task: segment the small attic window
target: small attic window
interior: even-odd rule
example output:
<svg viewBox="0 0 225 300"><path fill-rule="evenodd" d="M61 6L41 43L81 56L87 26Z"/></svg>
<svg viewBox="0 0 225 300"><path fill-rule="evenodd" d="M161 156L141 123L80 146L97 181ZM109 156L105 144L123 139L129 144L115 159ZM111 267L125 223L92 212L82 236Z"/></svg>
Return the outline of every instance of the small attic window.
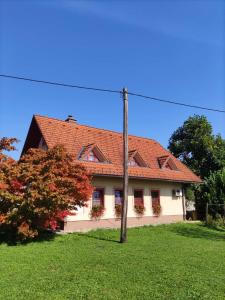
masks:
<svg viewBox="0 0 225 300"><path fill-rule="evenodd" d="M131 166L139 166L139 165L135 158L133 156L130 160L129 158L128 165Z"/></svg>
<svg viewBox="0 0 225 300"><path fill-rule="evenodd" d="M87 161L98 162L99 162L99 160L97 156L95 155L93 151L89 151L83 158L83 160Z"/></svg>
<svg viewBox="0 0 225 300"><path fill-rule="evenodd" d="M109 162L104 155L100 150L97 145L91 144L90 145L84 146L82 149L80 154L78 158L80 160L92 162L96 162L109 163Z"/></svg>
<svg viewBox="0 0 225 300"><path fill-rule="evenodd" d="M128 165L131 166L147 167L147 165L140 155L137 150L131 150L133 151L129 151L129 156Z"/></svg>
<svg viewBox="0 0 225 300"><path fill-rule="evenodd" d="M178 170L173 160L169 155L164 155L166 156L162 156L158 158L158 163L160 168L162 169L177 170Z"/></svg>

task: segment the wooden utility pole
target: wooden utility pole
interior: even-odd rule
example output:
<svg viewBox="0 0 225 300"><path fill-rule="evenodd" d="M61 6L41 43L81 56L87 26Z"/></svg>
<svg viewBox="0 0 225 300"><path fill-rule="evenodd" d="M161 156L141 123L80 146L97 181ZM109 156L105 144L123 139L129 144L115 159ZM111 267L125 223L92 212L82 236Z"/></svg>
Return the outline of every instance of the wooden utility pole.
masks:
<svg viewBox="0 0 225 300"><path fill-rule="evenodd" d="M123 154L124 158L123 165L123 195L122 208L121 225L120 242L122 243L126 242L127 238L127 216L128 196L128 92L127 88L123 88Z"/></svg>

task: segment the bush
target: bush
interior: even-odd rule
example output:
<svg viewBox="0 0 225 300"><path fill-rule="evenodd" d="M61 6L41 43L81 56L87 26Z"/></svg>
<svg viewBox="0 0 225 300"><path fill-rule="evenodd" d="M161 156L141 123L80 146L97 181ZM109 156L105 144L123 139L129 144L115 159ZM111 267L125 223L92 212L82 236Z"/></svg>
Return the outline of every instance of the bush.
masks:
<svg viewBox="0 0 225 300"><path fill-rule="evenodd" d="M215 204L214 209L215 210L210 212L210 213L215 219L215 215L218 214L223 215L224 211L223 203L225 207L225 168L223 168L223 169L213 173L205 180L204 184L195 189L196 199L196 209L198 213L198 218L203 219L201 220L205 219L206 207L207 203L211 204Z"/></svg>
<svg viewBox="0 0 225 300"><path fill-rule="evenodd" d="M220 216L222 215L217 214L215 218L211 215L208 215L206 222L206 225L213 228L219 229L220 228L224 228L225 230L225 217Z"/></svg>
<svg viewBox="0 0 225 300"><path fill-rule="evenodd" d="M66 216L71 214L71 210L76 210L78 206L86 206L89 199L92 193L91 179L83 166L74 163L74 158L66 152L63 146L56 146L46 151L38 149L30 149L18 162L8 158L2 154L0 149L0 228L0 232L8 233L16 238L21 240L32 239L37 236L46 229L56 230L59 221L63 221Z"/></svg>

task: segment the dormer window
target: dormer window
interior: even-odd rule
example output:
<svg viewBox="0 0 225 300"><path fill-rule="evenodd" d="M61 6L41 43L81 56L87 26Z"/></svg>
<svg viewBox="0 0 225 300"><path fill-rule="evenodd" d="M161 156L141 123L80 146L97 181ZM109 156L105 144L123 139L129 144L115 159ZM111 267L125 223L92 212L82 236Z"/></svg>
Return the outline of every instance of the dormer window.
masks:
<svg viewBox="0 0 225 300"><path fill-rule="evenodd" d="M164 155L166 156L162 156L158 158L159 167L162 169L177 170L178 170L173 160L169 155Z"/></svg>
<svg viewBox="0 0 225 300"><path fill-rule="evenodd" d="M83 160L87 161L98 162L99 162L99 160L96 155L95 155L93 151L89 151L83 158Z"/></svg>
<svg viewBox="0 0 225 300"><path fill-rule="evenodd" d="M101 151L98 147L98 146L94 144L90 144L88 145L83 147L80 154L78 158L80 160L92 162L103 163L109 163L109 162Z"/></svg>
<svg viewBox="0 0 225 300"><path fill-rule="evenodd" d="M139 166L139 165L135 158L131 158L128 162L128 165L131 166Z"/></svg>
<svg viewBox="0 0 225 300"><path fill-rule="evenodd" d="M140 155L137 150L131 150L133 151L129 151L129 156L128 165L131 166L135 167L139 166L140 167L147 167L147 165Z"/></svg>

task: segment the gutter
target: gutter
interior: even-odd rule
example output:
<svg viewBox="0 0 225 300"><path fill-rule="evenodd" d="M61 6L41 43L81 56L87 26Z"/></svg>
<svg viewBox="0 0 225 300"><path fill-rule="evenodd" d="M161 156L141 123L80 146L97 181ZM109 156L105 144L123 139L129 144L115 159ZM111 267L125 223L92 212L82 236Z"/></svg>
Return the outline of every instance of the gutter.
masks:
<svg viewBox="0 0 225 300"><path fill-rule="evenodd" d="M157 181L174 182L186 184L202 184L202 182L191 181L177 180L169 179L155 178L143 177L129 176L130 179L135 179L146 180ZM121 175L105 174L94 174L94 173L90 175L92 176L99 177L106 177L121 178L122 180L123 176Z"/></svg>

